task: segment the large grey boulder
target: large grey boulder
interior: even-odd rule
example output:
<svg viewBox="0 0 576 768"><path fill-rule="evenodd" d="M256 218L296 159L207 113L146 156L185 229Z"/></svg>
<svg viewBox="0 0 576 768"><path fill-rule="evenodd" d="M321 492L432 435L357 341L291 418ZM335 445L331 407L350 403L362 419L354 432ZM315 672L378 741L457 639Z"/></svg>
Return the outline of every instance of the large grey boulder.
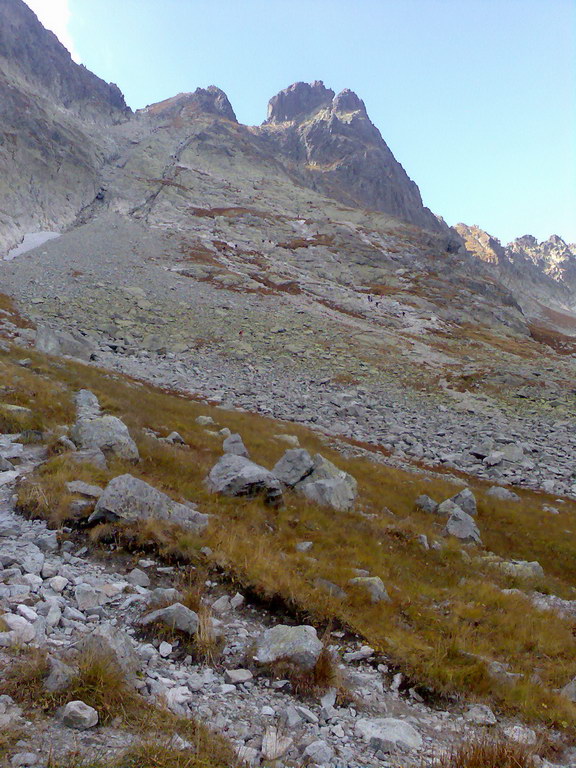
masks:
<svg viewBox="0 0 576 768"><path fill-rule="evenodd" d="M246 457L249 455L247 450L240 435L236 433L229 436L223 441L223 450L225 454L231 454Z"/></svg>
<svg viewBox="0 0 576 768"><path fill-rule="evenodd" d="M150 612L140 619L139 623L143 626L147 626L156 623L162 623L172 630L176 629L189 635L193 635L197 632L199 624L199 619L196 613L180 603L175 603L173 605Z"/></svg>
<svg viewBox="0 0 576 768"><path fill-rule="evenodd" d="M355 494L351 491L349 484L340 479L332 479L328 480L320 480L304 485L302 489L303 494L311 501L322 506L327 506L342 512L350 510L353 506L355 498Z"/></svg>
<svg viewBox="0 0 576 768"><path fill-rule="evenodd" d="M209 516L198 512L192 504L183 504L176 502L166 495L147 483L129 474L125 474L113 478L103 491L88 522L93 523L122 519L131 522L143 519L162 519L179 524L198 534L204 531L208 523Z"/></svg>
<svg viewBox="0 0 576 768"><path fill-rule="evenodd" d="M272 469L273 474L283 483L288 486L292 487L312 473L314 469L314 461L308 452L304 449L297 448L287 450L281 458Z"/></svg>
<svg viewBox="0 0 576 768"><path fill-rule="evenodd" d="M467 488L464 489L452 497L451 496L451 501L457 505L469 515L474 516L477 514L477 503L474 494Z"/></svg>
<svg viewBox="0 0 576 768"><path fill-rule="evenodd" d="M449 517L444 530L444 534L448 536L453 536L464 542L469 543L482 544L479 530L472 516L471 516L458 507L456 508Z"/></svg>
<svg viewBox="0 0 576 768"><path fill-rule="evenodd" d="M232 454L225 454L213 467L206 480L206 485L211 491L228 496L247 496L251 497L262 494L267 502L275 505L282 502L282 492L279 480L268 470L245 457Z"/></svg>
<svg viewBox="0 0 576 768"><path fill-rule="evenodd" d="M420 749L423 743L421 735L411 724L396 718L376 718L372 719L364 718L356 721L355 732L357 736L370 743L375 749L389 745L411 749Z"/></svg>
<svg viewBox="0 0 576 768"><path fill-rule="evenodd" d="M357 482L351 475L339 469L331 462L318 453L313 458L313 468L311 473L295 485L296 490L303 493L308 499L323 506L329 506L338 511L346 511L352 508L357 495Z"/></svg>
<svg viewBox="0 0 576 768"><path fill-rule="evenodd" d="M267 664L282 660L288 660L305 669L311 669L315 666L323 647L322 643L318 638L314 627L307 625L294 626L276 625L263 633L257 641L256 652L254 658L258 663Z"/></svg>
<svg viewBox="0 0 576 768"><path fill-rule="evenodd" d="M117 417L110 415L104 415L93 418L79 418L72 428L70 435L74 443L81 449L98 449L104 453L111 453L122 459L133 461L139 461L139 454L138 449L125 424Z"/></svg>
<svg viewBox="0 0 576 768"><path fill-rule="evenodd" d="M96 350L96 346L88 339L80 334L54 330L44 325L40 325L37 329L35 340L35 348L44 353L52 355L64 355L87 361L89 361Z"/></svg>

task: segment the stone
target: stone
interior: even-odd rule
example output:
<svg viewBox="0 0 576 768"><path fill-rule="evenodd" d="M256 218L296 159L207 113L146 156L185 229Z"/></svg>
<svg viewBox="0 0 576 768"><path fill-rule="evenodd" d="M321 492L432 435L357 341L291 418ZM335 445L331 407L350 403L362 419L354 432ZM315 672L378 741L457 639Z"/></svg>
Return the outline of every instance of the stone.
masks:
<svg viewBox="0 0 576 768"><path fill-rule="evenodd" d="M3 625L7 627L7 631L0 631L0 647L8 647L12 645L23 643L23 644L32 642L35 638L36 633L33 625L22 616L5 612L1 617Z"/></svg>
<svg viewBox="0 0 576 768"><path fill-rule="evenodd" d="M37 765L40 759L39 755L35 753L31 752L19 752L14 755L10 760L11 768L23 768L26 766L32 766Z"/></svg>
<svg viewBox="0 0 576 768"><path fill-rule="evenodd" d="M493 451L487 456L483 460L483 464L489 467L496 466L502 463L505 457L504 453L500 451Z"/></svg>
<svg viewBox="0 0 576 768"><path fill-rule="evenodd" d="M444 501L437 505L436 514L437 514L443 517L448 517L457 510L461 509L452 499L448 499Z"/></svg>
<svg viewBox="0 0 576 768"><path fill-rule="evenodd" d="M223 450L225 454L232 454L248 458L249 455L241 437L239 434L232 434L223 441Z"/></svg>
<svg viewBox="0 0 576 768"><path fill-rule="evenodd" d="M174 603L179 602L182 598L181 592L174 588L156 588L150 592L146 600L148 606L151 606L169 603Z"/></svg>
<svg viewBox="0 0 576 768"><path fill-rule="evenodd" d="M98 499L102 494L104 490L100 487L95 485L91 485L81 481L71 481L66 483L66 486L69 493L78 494L86 497L90 499Z"/></svg>
<svg viewBox="0 0 576 768"><path fill-rule="evenodd" d="M297 483L301 481L311 474L314 468L314 463L308 451L297 448L287 450L273 468L272 472L281 482L290 487L294 487Z"/></svg>
<svg viewBox="0 0 576 768"><path fill-rule="evenodd" d="M576 676L567 684L561 689L561 694L576 704Z"/></svg>
<svg viewBox="0 0 576 768"><path fill-rule="evenodd" d="M229 595L222 595L216 600L212 604L212 610L218 614L222 614L226 613L231 610L231 603Z"/></svg>
<svg viewBox="0 0 576 768"><path fill-rule="evenodd" d="M294 435L284 434L278 434L273 437L278 440L283 442L289 445L293 448L298 448L300 444L298 437Z"/></svg>
<svg viewBox="0 0 576 768"><path fill-rule="evenodd" d="M473 518L461 509L457 507L451 514L445 526L444 533L447 536L453 536L466 543L482 544L479 530Z"/></svg>
<svg viewBox="0 0 576 768"><path fill-rule="evenodd" d="M311 550L313 546L313 542L311 541L302 541L296 543L295 548L298 552L307 552Z"/></svg>
<svg viewBox="0 0 576 768"><path fill-rule="evenodd" d="M510 561L497 561L492 564L501 571L508 575L522 579L526 579L541 578L545 576L544 570L540 564L536 561L529 562L529 561L512 560Z"/></svg>
<svg viewBox="0 0 576 768"><path fill-rule="evenodd" d="M71 438L79 448L91 450L98 449L106 455L108 453L113 454L119 458L131 461L139 461L138 449L126 426L119 418L109 415L104 415L89 419L82 418L78 420L71 429Z"/></svg>
<svg viewBox="0 0 576 768"><path fill-rule="evenodd" d="M147 614L139 620L140 625L145 626L155 623L161 623L173 630L175 629L190 635L194 635L197 631L199 623L198 615L194 612L180 603L176 603L170 606L153 611Z"/></svg>
<svg viewBox="0 0 576 768"><path fill-rule="evenodd" d="M67 458L71 461L80 464L90 464L100 469L106 470L108 466L106 457L102 451L98 448L79 450L72 453L68 454Z"/></svg>
<svg viewBox="0 0 576 768"><path fill-rule="evenodd" d="M214 425L215 423L214 419L210 416L200 415L195 420L196 423L202 426L207 426Z"/></svg>
<svg viewBox="0 0 576 768"><path fill-rule="evenodd" d="M1 456L0 457L0 472L3 472L14 471L15 469L14 465L7 459Z"/></svg>
<svg viewBox="0 0 576 768"><path fill-rule="evenodd" d="M160 643L158 650L161 657L166 659L172 653L173 647L169 642L164 641Z"/></svg>
<svg viewBox="0 0 576 768"><path fill-rule="evenodd" d="M166 437L166 441L172 444L179 445L186 445L185 441L182 437L177 431L173 431Z"/></svg>
<svg viewBox="0 0 576 768"><path fill-rule="evenodd" d="M197 534L201 534L205 529L208 523L208 515L199 513L192 505L178 503L152 486L129 474L125 474L113 478L102 493L88 522L95 523L120 519L131 522L143 519L160 519L179 524Z"/></svg>
<svg viewBox="0 0 576 768"><path fill-rule="evenodd" d="M511 725L503 728L503 733L510 741L528 746L532 746L536 744L537 740L537 736L534 730L526 726L518 725Z"/></svg>
<svg viewBox="0 0 576 768"><path fill-rule="evenodd" d="M355 732L358 737L370 743L379 742L388 742L392 744L396 747L401 747L418 750L422 747L422 738L418 731L410 724L402 720L394 718L375 718L373 719L363 718L356 721L355 728Z"/></svg>
<svg viewBox="0 0 576 768"><path fill-rule="evenodd" d="M81 389L75 394L74 399L78 418L93 418L100 415L101 411L100 405L97 396L89 390Z"/></svg>
<svg viewBox="0 0 576 768"><path fill-rule="evenodd" d="M314 580L314 584L325 592L331 596L341 600L347 599L347 594L342 588L330 581L326 579L318 577Z"/></svg>
<svg viewBox="0 0 576 768"><path fill-rule="evenodd" d="M97 711L80 700L76 700L67 703L62 710L61 719L64 725L77 730L86 730L97 725L99 719Z"/></svg>
<svg viewBox="0 0 576 768"><path fill-rule="evenodd" d="M430 496L424 494L417 497L415 501L415 509L429 514L435 514L438 509L438 503L433 500Z"/></svg>
<svg viewBox="0 0 576 768"><path fill-rule="evenodd" d="M253 679L253 675L251 671L247 669L236 669L232 670L225 670L225 678L229 683L234 684L240 684L245 683Z"/></svg>
<svg viewBox="0 0 576 768"><path fill-rule="evenodd" d="M57 593L61 593L69 583L69 580L62 576L56 575L48 580L48 584L53 591Z"/></svg>
<svg viewBox="0 0 576 768"><path fill-rule="evenodd" d="M284 755L291 747L293 743L292 738L281 734L275 726L268 726L263 737L261 752L263 759L273 761L278 759Z"/></svg>
<svg viewBox="0 0 576 768"><path fill-rule="evenodd" d="M482 726L491 726L497 724L497 719L493 712L488 706L481 704L476 704L469 707L469 709L465 712L464 717L467 721L475 725Z"/></svg>
<svg viewBox="0 0 576 768"><path fill-rule="evenodd" d="M48 659L49 666L48 673L43 682L43 688L50 693L58 693L66 689L70 684L76 673L72 667L52 656Z"/></svg>
<svg viewBox="0 0 576 768"><path fill-rule="evenodd" d="M347 511L352 509L357 493L357 484L355 479L349 474L339 469L329 461L319 454L316 454L313 460L314 466L312 472L294 486L296 490L303 493L311 501L323 506L329 506L338 511Z"/></svg>
<svg viewBox="0 0 576 768"><path fill-rule="evenodd" d="M344 480L334 479L328 480L321 480L305 484L302 489L305 496L311 501L322 506L327 506L341 512L350 510L353 506L355 495L351 492L350 487Z"/></svg>
<svg viewBox="0 0 576 768"><path fill-rule="evenodd" d="M76 358L85 361L89 361L96 350L95 345L88 339L79 334L56 330L52 329L45 325L39 325L37 328L34 347L42 353L58 356L62 355Z"/></svg>
<svg viewBox="0 0 576 768"><path fill-rule="evenodd" d="M304 756L317 765L325 765L331 761L334 757L334 751L330 745L324 740L315 740L304 749Z"/></svg>
<svg viewBox="0 0 576 768"><path fill-rule="evenodd" d="M277 506L282 500L282 492L279 480L268 470L245 457L229 454L225 454L213 467L206 480L207 487L213 492L229 496L245 496L252 497L262 494L266 502Z"/></svg>
<svg viewBox="0 0 576 768"><path fill-rule="evenodd" d="M100 605L101 593L89 584L81 583L75 587L75 597L78 608L81 611L87 611L96 608Z"/></svg>
<svg viewBox="0 0 576 768"><path fill-rule="evenodd" d="M500 486L492 486L487 492L487 496L500 500L505 501L520 501L521 497L510 490L504 487Z"/></svg>
<svg viewBox="0 0 576 768"><path fill-rule="evenodd" d="M451 501L461 508L465 512L471 516L475 516L477 513L477 505L475 496L470 489L466 488L451 497Z"/></svg>
<svg viewBox="0 0 576 768"><path fill-rule="evenodd" d="M307 625L293 626L277 625L267 630L257 639L256 652L254 658L259 664L268 664L281 660L287 660L305 669L312 669L318 660L323 647L322 642L318 639L315 627Z"/></svg>
<svg viewBox="0 0 576 768"><path fill-rule="evenodd" d="M142 570L138 568L135 568L127 574L126 579L129 583L138 586L145 588L149 587L151 582L149 576Z"/></svg>
<svg viewBox="0 0 576 768"><path fill-rule="evenodd" d="M360 588L368 594L372 603L378 603L383 601L390 602L390 598L381 577L359 576L349 580L350 585Z"/></svg>

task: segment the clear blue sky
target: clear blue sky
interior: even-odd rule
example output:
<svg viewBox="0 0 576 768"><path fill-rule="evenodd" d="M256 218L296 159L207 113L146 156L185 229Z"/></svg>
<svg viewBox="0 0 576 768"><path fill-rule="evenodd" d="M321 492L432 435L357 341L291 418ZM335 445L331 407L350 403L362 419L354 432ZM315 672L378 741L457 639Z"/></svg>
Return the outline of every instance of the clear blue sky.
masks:
<svg viewBox="0 0 576 768"><path fill-rule="evenodd" d="M100 76L119 84L130 106L138 108L183 91L214 84L225 90L241 123L258 124L265 118L268 98L293 82L320 79L337 91L349 86L364 99L371 117L395 155L420 188L425 204L452 224L462 221L479 225L505 242L528 232L542 239L554 233L576 242L576 0L67 0L70 13L69 32L82 62Z"/></svg>

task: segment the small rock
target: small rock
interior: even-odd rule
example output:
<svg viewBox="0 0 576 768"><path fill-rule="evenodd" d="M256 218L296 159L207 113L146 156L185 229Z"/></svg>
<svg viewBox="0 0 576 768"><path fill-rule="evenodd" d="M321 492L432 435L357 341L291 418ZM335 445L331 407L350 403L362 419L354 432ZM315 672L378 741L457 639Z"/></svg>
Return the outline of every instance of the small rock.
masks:
<svg viewBox="0 0 576 768"><path fill-rule="evenodd" d="M80 700L76 700L67 703L63 709L61 716L63 724L71 728L78 730L85 730L93 727L97 725L99 719L97 711Z"/></svg>

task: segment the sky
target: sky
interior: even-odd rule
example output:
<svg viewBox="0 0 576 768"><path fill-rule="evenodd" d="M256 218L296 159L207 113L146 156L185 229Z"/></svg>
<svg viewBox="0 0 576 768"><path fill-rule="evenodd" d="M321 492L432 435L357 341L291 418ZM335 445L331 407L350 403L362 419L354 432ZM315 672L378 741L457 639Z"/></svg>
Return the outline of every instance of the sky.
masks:
<svg viewBox="0 0 576 768"><path fill-rule="evenodd" d="M26 0L44 24L55 32L75 58L104 79L118 84L133 109L197 88L215 84L226 92L240 122L253 125L265 120L268 99L293 82L321 80L336 91L351 87L365 102L370 116L396 157L419 187L425 204L452 225L460 221L478 225L505 243L528 232L541 240L554 233L576 243L576 0L161 0Z"/></svg>

